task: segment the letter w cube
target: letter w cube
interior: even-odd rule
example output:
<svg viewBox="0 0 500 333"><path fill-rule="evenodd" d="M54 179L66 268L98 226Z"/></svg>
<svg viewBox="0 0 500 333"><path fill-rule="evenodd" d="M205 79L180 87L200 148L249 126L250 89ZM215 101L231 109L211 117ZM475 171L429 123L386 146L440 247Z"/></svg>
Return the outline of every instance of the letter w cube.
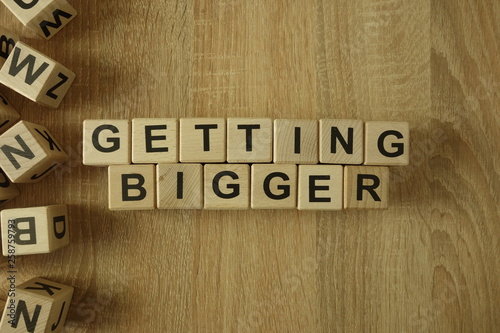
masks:
<svg viewBox="0 0 500 333"><path fill-rule="evenodd" d="M0 83L12 89L31 100L43 105L54 108L58 108L70 87L76 75L65 67L48 57L21 42L18 42L0 71Z"/></svg>

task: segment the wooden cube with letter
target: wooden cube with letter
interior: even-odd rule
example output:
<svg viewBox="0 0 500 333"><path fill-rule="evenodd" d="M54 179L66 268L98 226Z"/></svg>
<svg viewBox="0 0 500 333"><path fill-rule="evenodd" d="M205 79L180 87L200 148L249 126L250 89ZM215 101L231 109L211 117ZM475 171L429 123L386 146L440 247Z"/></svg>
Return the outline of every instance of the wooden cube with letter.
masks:
<svg viewBox="0 0 500 333"><path fill-rule="evenodd" d="M16 185L11 182L8 178L4 171L0 168L0 205L1 205L14 198L18 196L19 195L19 191Z"/></svg>
<svg viewBox="0 0 500 333"><path fill-rule="evenodd" d="M217 163L226 161L226 120L223 118L183 118L179 120L180 142L180 161L194 163Z"/></svg>
<svg viewBox="0 0 500 333"><path fill-rule="evenodd" d="M1 218L2 247L3 255L21 255L50 253L69 245L69 228L68 211L66 205L53 205L49 206L24 208L2 210L0 214ZM8 242L13 239L14 241Z"/></svg>
<svg viewBox="0 0 500 333"><path fill-rule="evenodd" d="M18 113L12 106L4 96L0 93L0 134L4 133L5 131L14 125L16 121L21 117Z"/></svg>
<svg viewBox="0 0 500 333"><path fill-rule="evenodd" d="M250 206L250 168L248 164L205 164L204 169L204 209L248 209Z"/></svg>
<svg viewBox="0 0 500 333"><path fill-rule="evenodd" d="M293 164L253 164L251 168L251 207L254 209L292 209L297 207L297 166Z"/></svg>
<svg viewBox="0 0 500 333"><path fill-rule="evenodd" d="M299 165L298 170L298 210L341 210L343 207L343 166L339 165Z"/></svg>
<svg viewBox="0 0 500 333"><path fill-rule="evenodd" d="M317 120L295 119L276 119L274 122L274 141L273 150L275 163L294 164L317 164L319 160L318 151L319 133Z"/></svg>
<svg viewBox="0 0 500 333"><path fill-rule="evenodd" d="M29 1L23 0L1 0L6 7L26 26L45 39L50 39L74 18L77 14L76 10L65 0L33 0Z"/></svg>
<svg viewBox="0 0 500 333"><path fill-rule="evenodd" d="M20 40L19 36L15 34L1 26L0 27L0 68L3 66L9 55L15 46L16 43Z"/></svg>
<svg viewBox="0 0 500 333"><path fill-rule="evenodd" d="M132 120L132 159L133 163L174 163L178 162L178 152L177 119L173 118L136 118Z"/></svg>
<svg viewBox="0 0 500 333"><path fill-rule="evenodd" d="M32 48L22 42L18 42L0 71L0 83L12 89L31 100L48 107L57 108L61 103L63 99L70 87L75 77L74 73L65 67L55 61Z"/></svg>
<svg viewBox="0 0 500 333"><path fill-rule="evenodd" d="M349 209L384 209L388 207L389 193L389 168L380 166L345 166L344 171L344 208Z"/></svg>
<svg viewBox="0 0 500 333"><path fill-rule="evenodd" d="M83 165L98 166L121 165L130 164L131 160L131 145L130 122L127 120L85 120L83 128Z"/></svg>
<svg viewBox="0 0 500 333"><path fill-rule="evenodd" d="M20 121L5 133L0 136L0 166L13 183L32 183L40 181L51 173L59 166L66 161L68 157L60 145L45 127L25 121Z"/></svg>
<svg viewBox="0 0 500 333"><path fill-rule="evenodd" d="M16 287L15 295L9 296L6 302L5 311L0 323L0 330L2 333L31 332L50 332L54 333L61 332L64 328L68 312L74 291L73 287L51 281L41 278L34 278L21 284Z"/></svg>
<svg viewBox="0 0 500 333"><path fill-rule="evenodd" d="M144 165L112 165L108 167L109 210L144 210L153 209L156 207L155 203L156 199L155 192L155 165L151 164Z"/></svg>
<svg viewBox="0 0 500 333"><path fill-rule="evenodd" d="M336 119L320 119L320 162L328 164L363 164L364 143L363 141L364 131L364 126L362 120Z"/></svg>
<svg viewBox="0 0 500 333"><path fill-rule="evenodd" d="M170 164L158 164L156 173L157 183L157 208L162 209L199 209L203 208L203 168L202 164L176 163Z"/></svg>
<svg viewBox="0 0 500 333"><path fill-rule="evenodd" d="M394 122L372 121L365 122L365 156L364 165L395 166L404 166L409 164L409 124L406 122Z"/></svg>
<svg viewBox="0 0 500 333"><path fill-rule="evenodd" d="M272 162L272 151L273 123L271 118L227 118L227 163L263 163Z"/></svg>

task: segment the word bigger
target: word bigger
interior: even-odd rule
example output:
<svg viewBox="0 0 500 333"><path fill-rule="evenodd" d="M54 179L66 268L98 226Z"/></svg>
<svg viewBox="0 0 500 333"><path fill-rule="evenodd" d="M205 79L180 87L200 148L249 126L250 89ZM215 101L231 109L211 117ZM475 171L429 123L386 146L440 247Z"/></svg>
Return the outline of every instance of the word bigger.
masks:
<svg viewBox="0 0 500 333"><path fill-rule="evenodd" d="M388 203L389 166L408 164L408 146L409 128L406 122L363 122L359 120L341 120L329 119L315 120L252 118L185 118L179 120L167 118L141 118L132 120L132 124L127 120L85 120L84 125L84 165L108 166L109 208L115 210L154 209L265 209L338 210L344 208L386 208Z"/></svg>

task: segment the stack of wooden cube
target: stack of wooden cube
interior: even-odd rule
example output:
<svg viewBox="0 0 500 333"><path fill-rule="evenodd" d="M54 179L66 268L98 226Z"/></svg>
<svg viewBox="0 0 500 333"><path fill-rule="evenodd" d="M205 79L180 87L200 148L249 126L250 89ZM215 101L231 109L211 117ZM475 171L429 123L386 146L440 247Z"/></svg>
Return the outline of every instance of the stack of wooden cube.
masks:
<svg viewBox="0 0 500 333"><path fill-rule="evenodd" d="M63 330L74 288L40 278L34 278L17 286L16 268L16 256L34 254L49 253L69 245L69 231L67 205L48 206L1 210L2 254L7 257L6 267L9 273L10 288L8 292L8 299L0 305L4 310L0 323L0 332L58 332ZM25 121L19 121L20 115L0 93L0 205L20 194L15 183L32 183L40 181L52 172L68 158L62 148L45 127ZM0 26L0 83L39 104L54 108L59 106L75 78L75 74L62 65L20 41L18 36ZM27 27L46 39L50 39L78 14L66 0L0 0L4 5Z"/></svg>

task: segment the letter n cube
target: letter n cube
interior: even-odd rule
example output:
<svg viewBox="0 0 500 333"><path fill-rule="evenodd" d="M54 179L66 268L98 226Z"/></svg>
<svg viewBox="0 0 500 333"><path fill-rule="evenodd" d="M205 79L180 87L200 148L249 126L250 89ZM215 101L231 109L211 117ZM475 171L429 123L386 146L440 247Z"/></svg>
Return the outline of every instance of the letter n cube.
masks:
<svg viewBox="0 0 500 333"><path fill-rule="evenodd" d="M32 183L37 182L44 178L52 172L59 166L67 160L68 156L62 149L61 145L57 142L45 127L24 121L20 121L0 137L0 166L4 171L13 183Z"/></svg>
<svg viewBox="0 0 500 333"><path fill-rule="evenodd" d="M21 255L50 253L69 245L69 231L67 205L54 205L50 206L15 209L6 209L1 211L1 222L2 244L3 255Z"/></svg>
<svg viewBox="0 0 500 333"><path fill-rule="evenodd" d="M14 90L20 94L40 104L54 108L59 107L65 95L69 89L76 75L65 67L55 61L32 48L22 42L18 42L0 71L0 83Z"/></svg>
<svg viewBox="0 0 500 333"><path fill-rule="evenodd" d="M3 315L0 324L0 332L4 333L15 332L50 332L55 333L63 331L74 289L73 287L54 282L41 278L34 278L24 283L18 285L15 292L15 296L9 297L7 300L6 310Z"/></svg>

